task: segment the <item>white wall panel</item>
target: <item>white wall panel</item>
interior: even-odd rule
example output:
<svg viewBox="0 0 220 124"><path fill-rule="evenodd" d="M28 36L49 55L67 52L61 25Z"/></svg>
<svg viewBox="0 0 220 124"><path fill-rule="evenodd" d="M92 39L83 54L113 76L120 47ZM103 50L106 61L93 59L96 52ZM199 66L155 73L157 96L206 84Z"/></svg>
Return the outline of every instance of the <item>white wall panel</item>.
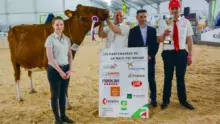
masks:
<svg viewBox="0 0 220 124"><path fill-rule="evenodd" d="M134 8L133 7L129 9L128 13L129 13L129 16L133 16L136 17L137 14L137 9L139 10L140 9L142 8L138 6L135 6L136 8ZM136 8L137 8L137 9Z"/></svg>
<svg viewBox="0 0 220 124"><path fill-rule="evenodd" d="M63 11L63 4L62 0L36 0L37 7L37 11L40 12L56 12ZM73 1L75 0L71 0Z"/></svg>
<svg viewBox="0 0 220 124"><path fill-rule="evenodd" d="M66 9L75 10L78 4L81 4L85 6L91 6L92 4L93 3L89 0L66 0L66 4L65 5Z"/></svg>
<svg viewBox="0 0 220 124"><path fill-rule="evenodd" d="M156 4L154 4L151 6L150 5L146 5L142 8L146 10L148 14L157 13L157 10L155 8L151 7L154 6L156 7Z"/></svg>
<svg viewBox="0 0 220 124"><path fill-rule="evenodd" d="M21 13L30 12L34 12L34 0L7 0L8 2L7 1L8 7L8 13Z"/></svg>
<svg viewBox="0 0 220 124"><path fill-rule="evenodd" d="M13 15L9 15L9 25L26 24L35 24L37 22L36 17L34 14L15 14Z"/></svg>
<svg viewBox="0 0 220 124"><path fill-rule="evenodd" d="M136 17L137 10L134 8L130 8L129 11L129 16ZM141 8L136 8L139 9Z"/></svg>
<svg viewBox="0 0 220 124"><path fill-rule="evenodd" d="M5 10L5 1L7 0L0 0L0 13L6 13Z"/></svg>
<svg viewBox="0 0 220 124"><path fill-rule="evenodd" d="M0 15L0 25L6 25L7 24L6 21L6 15Z"/></svg>
<svg viewBox="0 0 220 124"><path fill-rule="evenodd" d="M208 5L206 1L207 0L183 0L183 7L190 7L191 10L197 10L201 8L204 8L207 12L208 10ZM220 0L216 0L218 1Z"/></svg>
<svg viewBox="0 0 220 124"><path fill-rule="evenodd" d="M169 13L168 6L169 2L162 2L164 3L160 3L160 13Z"/></svg>
<svg viewBox="0 0 220 124"><path fill-rule="evenodd" d="M93 6L104 9L107 9L99 4L93 2L92 5ZM105 5L104 4L104 6L105 6Z"/></svg>

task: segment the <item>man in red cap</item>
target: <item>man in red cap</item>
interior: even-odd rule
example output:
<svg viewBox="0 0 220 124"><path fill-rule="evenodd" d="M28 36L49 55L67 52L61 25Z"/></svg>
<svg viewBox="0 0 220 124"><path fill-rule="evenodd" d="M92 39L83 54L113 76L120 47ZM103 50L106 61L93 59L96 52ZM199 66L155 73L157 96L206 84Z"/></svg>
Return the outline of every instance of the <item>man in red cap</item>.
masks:
<svg viewBox="0 0 220 124"><path fill-rule="evenodd" d="M193 32L192 27L189 21L183 17L180 17L180 4L178 0L171 0L169 3L169 10L171 15L173 16L171 20L168 21L168 26L165 22L163 25L159 25L159 27L157 33L157 40L159 43L163 42L163 49L162 56L164 63L164 76L165 74L164 80L163 101L161 108L164 109L167 107L170 102L171 91L172 83L174 68L176 68L177 89L178 93L178 98L181 105L191 110L195 109L192 105L187 102L185 83L184 79L185 77L186 69L187 65L190 66L192 62L192 50L193 42L192 38ZM186 43L188 47L188 51L186 51ZM167 40L167 37L170 37L170 40Z"/></svg>

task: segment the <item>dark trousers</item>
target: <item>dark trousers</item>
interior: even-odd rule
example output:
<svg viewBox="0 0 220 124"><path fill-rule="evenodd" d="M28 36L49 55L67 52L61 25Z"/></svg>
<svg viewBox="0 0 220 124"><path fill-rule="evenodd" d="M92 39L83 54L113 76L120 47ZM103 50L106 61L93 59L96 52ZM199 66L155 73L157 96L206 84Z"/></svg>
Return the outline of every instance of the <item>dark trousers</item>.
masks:
<svg viewBox="0 0 220 124"><path fill-rule="evenodd" d="M151 92L150 97L152 101L156 101L156 96L157 98L156 93L156 88L155 73L155 63L153 63L149 62L148 65L148 78L150 89Z"/></svg>
<svg viewBox="0 0 220 124"><path fill-rule="evenodd" d="M66 108L65 109L66 99L66 94L69 83L70 78L64 80L60 75L53 67L49 65L48 70L48 79L50 84L51 98L51 102L52 110L56 120L60 119L60 117L58 111L58 98L59 100L60 113L61 117L63 117L65 116L65 112ZM69 65L65 65L67 66L62 66L61 68L64 72L64 73L68 71L69 69Z"/></svg>
<svg viewBox="0 0 220 124"><path fill-rule="evenodd" d="M171 92L172 83L174 68L176 68L176 72L177 86L178 98L181 104L182 103L186 102L186 94L185 81L184 81L186 70L187 64L187 60L188 52L185 50L180 50L177 52L173 50L165 50L162 52L162 56L164 63L164 76L165 74L164 83L163 98L163 102L169 103L170 102Z"/></svg>

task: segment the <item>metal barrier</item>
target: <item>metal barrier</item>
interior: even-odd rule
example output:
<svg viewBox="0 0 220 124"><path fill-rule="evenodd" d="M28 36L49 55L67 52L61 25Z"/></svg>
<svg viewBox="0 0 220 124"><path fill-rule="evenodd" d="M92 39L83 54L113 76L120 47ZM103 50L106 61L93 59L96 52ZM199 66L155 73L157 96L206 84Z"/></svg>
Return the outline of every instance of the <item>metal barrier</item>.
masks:
<svg viewBox="0 0 220 124"><path fill-rule="evenodd" d="M10 28L10 26L6 25L0 25L0 32L8 32Z"/></svg>

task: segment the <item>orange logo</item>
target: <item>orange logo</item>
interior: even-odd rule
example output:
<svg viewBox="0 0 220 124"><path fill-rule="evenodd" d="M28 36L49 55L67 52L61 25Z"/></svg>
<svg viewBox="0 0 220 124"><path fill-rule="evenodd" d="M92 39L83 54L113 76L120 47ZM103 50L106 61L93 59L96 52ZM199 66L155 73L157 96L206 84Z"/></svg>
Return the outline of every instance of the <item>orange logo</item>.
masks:
<svg viewBox="0 0 220 124"><path fill-rule="evenodd" d="M120 87L111 87L110 90L110 95L113 96L120 96Z"/></svg>

